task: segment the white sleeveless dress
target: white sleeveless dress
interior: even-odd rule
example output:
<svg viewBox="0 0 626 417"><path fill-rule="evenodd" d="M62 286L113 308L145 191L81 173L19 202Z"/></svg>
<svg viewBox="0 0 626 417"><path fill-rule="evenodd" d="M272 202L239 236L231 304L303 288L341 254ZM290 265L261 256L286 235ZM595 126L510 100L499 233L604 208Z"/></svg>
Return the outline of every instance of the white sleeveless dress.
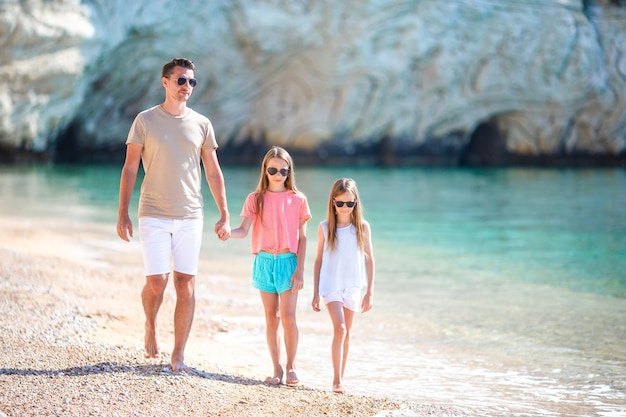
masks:
<svg viewBox="0 0 626 417"><path fill-rule="evenodd" d="M331 251L326 241L328 234L328 223L327 220L320 222L325 238L319 282L319 294L323 297L336 292L342 292L347 289L361 289L367 286L365 262L365 256L358 246L357 242L356 229L352 224L346 227L341 228L337 228L337 239L335 249Z"/></svg>

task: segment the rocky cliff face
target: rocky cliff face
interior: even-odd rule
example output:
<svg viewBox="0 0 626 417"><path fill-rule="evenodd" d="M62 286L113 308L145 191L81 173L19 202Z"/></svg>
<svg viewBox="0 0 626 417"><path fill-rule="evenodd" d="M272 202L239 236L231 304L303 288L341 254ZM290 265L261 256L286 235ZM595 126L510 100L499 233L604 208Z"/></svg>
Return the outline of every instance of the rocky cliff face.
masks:
<svg viewBox="0 0 626 417"><path fill-rule="evenodd" d="M189 104L212 119L224 154L241 157L252 148L276 143L304 156L330 161L341 156L359 155L373 162L390 163L401 159L415 163L437 160L453 163L496 164L550 158L568 160L582 156L621 161L626 153L626 6L620 1L528 0L481 0L446 2L435 0L290 0L223 0L176 2L169 1L71 0L1 1L0 7L0 142L5 160L43 152L67 159L104 160L120 154L131 121L138 112L163 100L159 68L175 55L193 58L199 83Z"/></svg>

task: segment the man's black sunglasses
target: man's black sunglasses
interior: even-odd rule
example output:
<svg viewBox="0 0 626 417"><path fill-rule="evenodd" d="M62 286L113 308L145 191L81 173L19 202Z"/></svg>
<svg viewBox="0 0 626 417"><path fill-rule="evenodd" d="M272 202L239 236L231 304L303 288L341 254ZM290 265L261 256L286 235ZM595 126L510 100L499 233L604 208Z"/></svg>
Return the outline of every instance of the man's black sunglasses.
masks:
<svg viewBox="0 0 626 417"><path fill-rule="evenodd" d="M334 204L338 207L340 208L344 206L344 203L348 208L352 208L356 204L356 200L354 201L346 201L348 202L333 200Z"/></svg>
<svg viewBox="0 0 626 417"><path fill-rule="evenodd" d="M190 86L194 88L197 84L197 80L195 78L191 78L179 77L177 80L177 84L180 86L184 85L188 80Z"/></svg>
<svg viewBox="0 0 626 417"><path fill-rule="evenodd" d="M273 176L274 175L279 172L283 177L287 177L290 171L290 170L285 168L278 170L279 169L272 167L268 167L267 170L268 174Z"/></svg>

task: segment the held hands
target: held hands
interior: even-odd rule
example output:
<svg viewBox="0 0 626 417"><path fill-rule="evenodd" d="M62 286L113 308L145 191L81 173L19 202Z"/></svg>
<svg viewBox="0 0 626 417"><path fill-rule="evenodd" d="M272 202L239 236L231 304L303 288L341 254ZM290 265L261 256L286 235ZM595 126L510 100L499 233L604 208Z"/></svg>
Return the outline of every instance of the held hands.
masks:
<svg viewBox="0 0 626 417"><path fill-rule="evenodd" d="M231 230L229 222L224 220L220 219L215 225L214 231L220 240L225 241L229 239L231 235Z"/></svg>

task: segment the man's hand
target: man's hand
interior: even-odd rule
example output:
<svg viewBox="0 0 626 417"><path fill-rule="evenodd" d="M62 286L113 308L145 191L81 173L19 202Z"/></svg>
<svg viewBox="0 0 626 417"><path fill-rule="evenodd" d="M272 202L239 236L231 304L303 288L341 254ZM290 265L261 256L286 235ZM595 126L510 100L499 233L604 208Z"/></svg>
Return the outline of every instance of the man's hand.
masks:
<svg viewBox="0 0 626 417"><path fill-rule="evenodd" d="M231 230L229 222L222 219L220 219L215 225L214 231L220 240L225 241L229 239L231 234Z"/></svg>
<svg viewBox="0 0 626 417"><path fill-rule="evenodd" d="M129 242L133 235L133 229L132 222L128 215L122 215L118 217L117 229L117 233L120 238L125 241Z"/></svg>

